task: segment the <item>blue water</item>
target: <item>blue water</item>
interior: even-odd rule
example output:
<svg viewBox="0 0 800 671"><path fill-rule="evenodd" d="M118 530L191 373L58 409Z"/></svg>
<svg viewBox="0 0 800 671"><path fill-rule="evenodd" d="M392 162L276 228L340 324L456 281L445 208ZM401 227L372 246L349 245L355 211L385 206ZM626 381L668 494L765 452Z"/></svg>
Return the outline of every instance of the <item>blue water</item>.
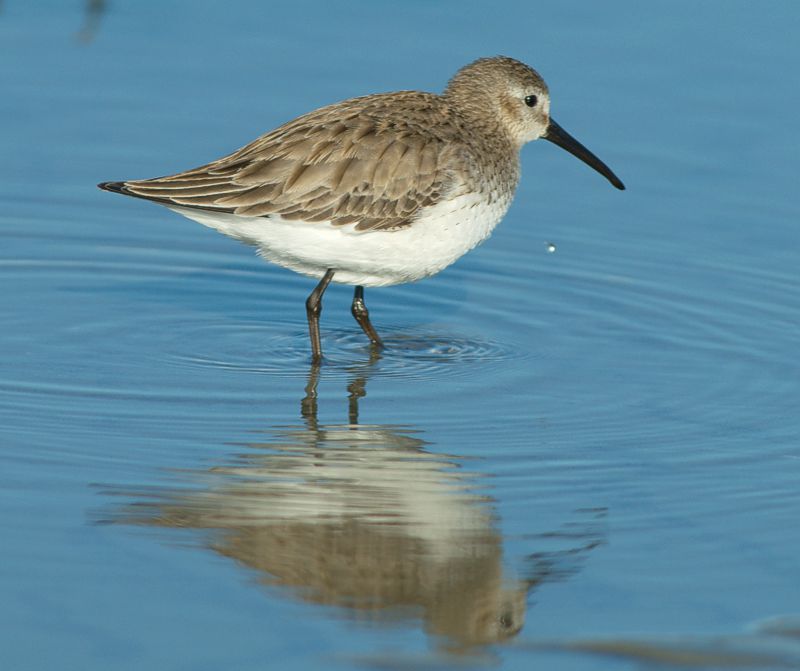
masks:
<svg viewBox="0 0 800 671"><path fill-rule="evenodd" d="M7 669L209 669L448 668L569 669L800 668L800 287L798 70L800 7L794 2L546 3L289 3L185 1L83 3L6 1L0 9L0 315L0 529L0 664ZM373 322L390 346L377 357L349 315L350 290L329 288L322 321L325 365L310 364L303 302L314 282L258 260L251 250L159 207L96 190L97 181L162 175L204 163L303 112L356 94L410 88L438 91L461 64L499 52L536 66L550 84L554 118L610 165L629 187L623 194L553 144L535 143L522 150L523 176L512 210L490 240L446 271L420 284L366 291Z"/></svg>

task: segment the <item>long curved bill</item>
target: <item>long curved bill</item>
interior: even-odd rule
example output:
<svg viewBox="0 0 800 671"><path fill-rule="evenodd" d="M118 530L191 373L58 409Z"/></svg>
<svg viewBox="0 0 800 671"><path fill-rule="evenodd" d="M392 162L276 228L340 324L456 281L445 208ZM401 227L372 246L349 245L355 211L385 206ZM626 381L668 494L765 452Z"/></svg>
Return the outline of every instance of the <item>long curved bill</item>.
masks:
<svg viewBox="0 0 800 671"><path fill-rule="evenodd" d="M551 118L546 133L541 137L552 142L578 158L608 179L617 189L624 190L625 187L621 180L615 175L609 167L590 151L575 139L561 127Z"/></svg>

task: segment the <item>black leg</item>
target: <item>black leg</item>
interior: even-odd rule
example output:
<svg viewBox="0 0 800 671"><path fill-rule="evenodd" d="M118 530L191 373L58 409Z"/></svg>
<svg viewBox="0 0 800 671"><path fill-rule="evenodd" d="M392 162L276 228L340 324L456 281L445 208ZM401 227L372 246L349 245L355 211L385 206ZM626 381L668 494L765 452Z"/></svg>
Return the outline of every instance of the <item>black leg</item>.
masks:
<svg viewBox="0 0 800 671"><path fill-rule="evenodd" d="M356 286L352 304L351 311L357 322L373 344L378 346L382 346L383 342L372 325L369 319L369 314L364 301L364 290L363 286Z"/></svg>
<svg viewBox="0 0 800 671"><path fill-rule="evenodd" d="M319 325L319 319L322 309L322 297L334 274L334 269L328 269L318 284L306 300L306 307L313 360L317 361L321 360L322 356Z"/></svg>

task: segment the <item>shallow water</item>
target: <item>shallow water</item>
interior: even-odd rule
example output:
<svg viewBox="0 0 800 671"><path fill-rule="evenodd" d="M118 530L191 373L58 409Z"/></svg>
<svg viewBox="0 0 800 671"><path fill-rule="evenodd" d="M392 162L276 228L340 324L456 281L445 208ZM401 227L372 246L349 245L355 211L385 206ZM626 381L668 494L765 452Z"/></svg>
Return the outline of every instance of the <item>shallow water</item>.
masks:
<svg viewBox="0 0 800 671"><path fill-rule="evenodd" d="M789 75L800 62L797 3L770 3L768 12L743 2L532 6L516 2L490 9L478 3L332 6L317 1L270 9L261 2L28 3L7 1L0 12L0 204L2 312L0 387L0 522L5 536L0 577L0 660L5 668L157 669L356 668L800 668L800 412L797 156L800 91ZM374 353L349 315L350 290L334 285L325 296L322 367L309 362L303 302L314 282L261 262L249 249L160 208L98 191L98 181L165 174L205 162L304 111L351 95L403 88L440 89L460 64L503 52L537 66L550 84L555 118L610 165L629 186L622 194L565 153L541 142L523 149L523 179L511 211L489 242L440 275L421 284L366 291L372 319L389 347Z"/></svg>

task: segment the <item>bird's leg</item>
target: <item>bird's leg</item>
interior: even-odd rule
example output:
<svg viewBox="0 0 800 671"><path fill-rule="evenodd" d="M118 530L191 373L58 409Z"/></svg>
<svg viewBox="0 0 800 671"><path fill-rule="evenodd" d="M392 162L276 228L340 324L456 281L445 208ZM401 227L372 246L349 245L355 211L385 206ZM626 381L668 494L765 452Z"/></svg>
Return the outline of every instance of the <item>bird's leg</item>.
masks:
<svg viewBox="0 0 800 671"><path fill-rule="evenodd" d="M334 274L334 269L328 269L323 276L318 284L308 297L306 301L306 308L312 352L312 361L319 362L322 358L319 324L319 319L322 309L322 297Z"/></svg>
<svg viewBox="0 0 800 671"><path fill-rule="evenodd" d="M383 342L372 325L369 319L369 314L364 301L364 290L363 286L356 286L353 301L351 307L351 311L354 317L362 329L369 338L373 345L379 346L383 346Z"/></svg>

